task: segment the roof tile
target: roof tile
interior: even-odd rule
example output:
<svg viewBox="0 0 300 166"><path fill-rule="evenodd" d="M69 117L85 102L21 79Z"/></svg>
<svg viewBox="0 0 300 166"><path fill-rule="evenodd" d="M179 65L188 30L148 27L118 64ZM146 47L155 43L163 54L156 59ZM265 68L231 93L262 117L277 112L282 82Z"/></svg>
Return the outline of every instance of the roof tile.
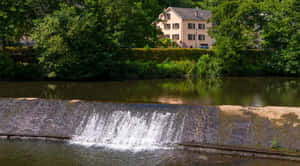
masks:
<svg viewBox="0 0 300 166"><path fill-rule="evenodd" d="M201 20L208 20L211 16L211 12L208 10L203 10L195 8L182 8L174 7L170 7L170 9L171 9L177 13L182 19ZM198 16L195 14L198 10Z"/></svg>

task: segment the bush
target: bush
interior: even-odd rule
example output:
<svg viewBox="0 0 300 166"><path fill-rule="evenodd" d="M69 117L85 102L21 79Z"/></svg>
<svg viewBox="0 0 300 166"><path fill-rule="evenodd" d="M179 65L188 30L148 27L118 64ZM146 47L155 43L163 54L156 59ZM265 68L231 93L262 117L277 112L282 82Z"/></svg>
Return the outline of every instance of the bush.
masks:
<svg viewBox="0 0 300 166"><path fill-rule="evenodd" d="M120 53L119 52L117 57L116 55L116 59L121 60L141 61L142 62L152 61L157 63L161 63L167 60L172 61L197 60L203 55L209 54L210 55L214 55L215 51L212 49L193 49L173 48L155 48L147 49L139 48L135 48L133 49L122 49Z"/></svg>
<svg viewBox="0 0 300 166"><path fill-rule="evenodd" d="M192 74L195 67L195 63L192 61L184 60L186 61L178 61L164 62L160 64L157 64L156 67L158 71L157 70L157 74L163 77L182 77L186 75L190 75Z"/></svg>
<svg viewBox="0 0 300 166"><path fill-rule="evenodd" d="M6 50L7 53L10 54L12 59L17 62L23 62L32 63L37 62L37 55L38 55L37 51L29 47L7 47ZM2 48L0 48L0 52L3 52Z"/></svg>
<svg viewBox="0 0 300 166"><path fill-rule="evenodd" d="M0 79L2 79L14 77L15 73L14 74L15 70L15 63L9 54L7 53L2 52L1 54L0 52Z"/></svg>
<svg viewBox="0 0 300 166"><path fill-rule="evenodd" d="M199 60L197 62L195 72L196 75L208 76L212 76L212 77L216 76L220 76L222 73L222 67L223 63L222 59L219 58L214 56L211 56L207 54L199 58Z"/></svg>
<svg viewBox="0 0 300 166"><path fill-rule="evenodd" d="M36 64L21 63L17 63L15 62L10 54L2 52L1 54L0 52L0 79L3 80L3 79L8 80L22 80L26 79L27 80L42 79L44 73L40 65Z"/></svg>
<svg viewBox="0 0 300 166"><path fill-rule="evenodd" d="M300 49L297 51L292 48L288 50L286 50L276 51L271 57L269 61L266 61L266 66L267 72L275 75L292 76L300 76Z"/></svg>
<svg viewBox="0 0 300 166"><path fill-rule="evenodd" d="M23 63L22 61L14 60L12 56L8 56L1 60L2 65L11 66L6 68L6 73L3 68L1 78L38 79L43 77L52 79L67 80L123 79L132 78L157 78L180 77L185 77L186 75L203 76L239 75L247 75L268 74L271 72L266 70L266 63L270 58L270 56L266 56L264 51L258 50L252 50L246 51L236 59L235 65L229 65L225 60L218 56L214 55L214 50L196 49L137 49L127 50L123 49L123 54L118 54L108 53L104 56L100 56L96 54L81 54L79 55L74 53L67 56L62 56L58 59L54 59L56 63L45 59L51 59L56 57L40 56L40 63ZM124 56L124 52L128 52L128 55ZM227 70L223 67L227 64ZM208 52L211 54L203 54ZM41 68L43 65L43 71Z"/></svg>

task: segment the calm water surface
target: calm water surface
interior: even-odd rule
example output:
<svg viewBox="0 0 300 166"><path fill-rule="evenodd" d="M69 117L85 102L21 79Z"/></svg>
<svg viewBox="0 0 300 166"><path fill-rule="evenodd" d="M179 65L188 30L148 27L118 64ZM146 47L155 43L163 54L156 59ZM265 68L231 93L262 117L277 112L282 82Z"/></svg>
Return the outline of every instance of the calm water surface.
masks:
<svg viewBox="0 0 300 166"><path fill-rule="evenodd" d="M116 102L153 103L176 104L190 104L213 105L240 105L263 106L269 105L276 106L300 106L300 78L278 78L264 77L254 78L244 77L240 78L206 79L174 79L152 80L109 81L99 82L4 82L0 82L0 98L9 97L13 98L20 97L32 97L52 99L78 99L99 101Z"/></svg>
<svg viewBox="0 0 300 166"><path fill-rule="evenodd" d="M30 141L23 142L19 141L0 141L0 164L6 166L264 166L268 165L273 166L299 166L299 163L287 161L261 159L241 158L237 156L220 155L216 155L178 150L161 150L137 152L123 151L113 150L101 148L89 148L61 143Z"/></svg>

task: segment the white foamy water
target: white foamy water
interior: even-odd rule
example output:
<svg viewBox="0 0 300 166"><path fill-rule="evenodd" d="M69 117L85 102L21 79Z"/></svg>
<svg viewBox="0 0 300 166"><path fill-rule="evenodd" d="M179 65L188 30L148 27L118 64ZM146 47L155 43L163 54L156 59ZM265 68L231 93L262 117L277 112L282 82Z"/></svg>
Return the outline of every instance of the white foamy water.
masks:
<svg viewBox="0 0 300 166"><path fill-rule="evenodd" d="M169 113L155 112L147 113L141 112L133 113L129 111L115 111L111 113L95 113L89 116L87 121L83 123L80 129L78 129L78 135L73 136L71 143L74 143L89 146L102 146L111 148L122 149L140 150L162 148L166 147L169 145L180 142L182 135L184 123L184 119L175 113Z"/></svg>

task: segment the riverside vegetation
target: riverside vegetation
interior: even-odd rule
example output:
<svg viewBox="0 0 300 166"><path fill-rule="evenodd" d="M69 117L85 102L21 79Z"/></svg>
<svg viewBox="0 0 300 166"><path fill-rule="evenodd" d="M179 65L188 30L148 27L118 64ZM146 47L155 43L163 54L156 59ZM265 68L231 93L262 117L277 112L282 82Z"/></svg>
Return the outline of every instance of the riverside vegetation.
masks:
<svg viewBox="0 0 300 166"><path fill-rule="evenodd" d="M190 1L180 0L170 3L165 0L68 0L43 1L35 0L11 1L0 1L0 38L2 42L2 49L0 57L0 79L38 79L82 80L95 79L172 77L197 76L256 75L269 75L300 76L300 43L299 2L295 0L228 0L202 1ZM196 5L212 11L212 16L211 20L215 25L209 32L216 40L216 45L214 50L188 49L175 49L167 48L169 43L161 38L161 33L153 23L163 8L170 6L193 7ZM16 48L11 49L6 46L16 46L18 40L25 36L33 39L34 45L32 49Z"/></svg>

